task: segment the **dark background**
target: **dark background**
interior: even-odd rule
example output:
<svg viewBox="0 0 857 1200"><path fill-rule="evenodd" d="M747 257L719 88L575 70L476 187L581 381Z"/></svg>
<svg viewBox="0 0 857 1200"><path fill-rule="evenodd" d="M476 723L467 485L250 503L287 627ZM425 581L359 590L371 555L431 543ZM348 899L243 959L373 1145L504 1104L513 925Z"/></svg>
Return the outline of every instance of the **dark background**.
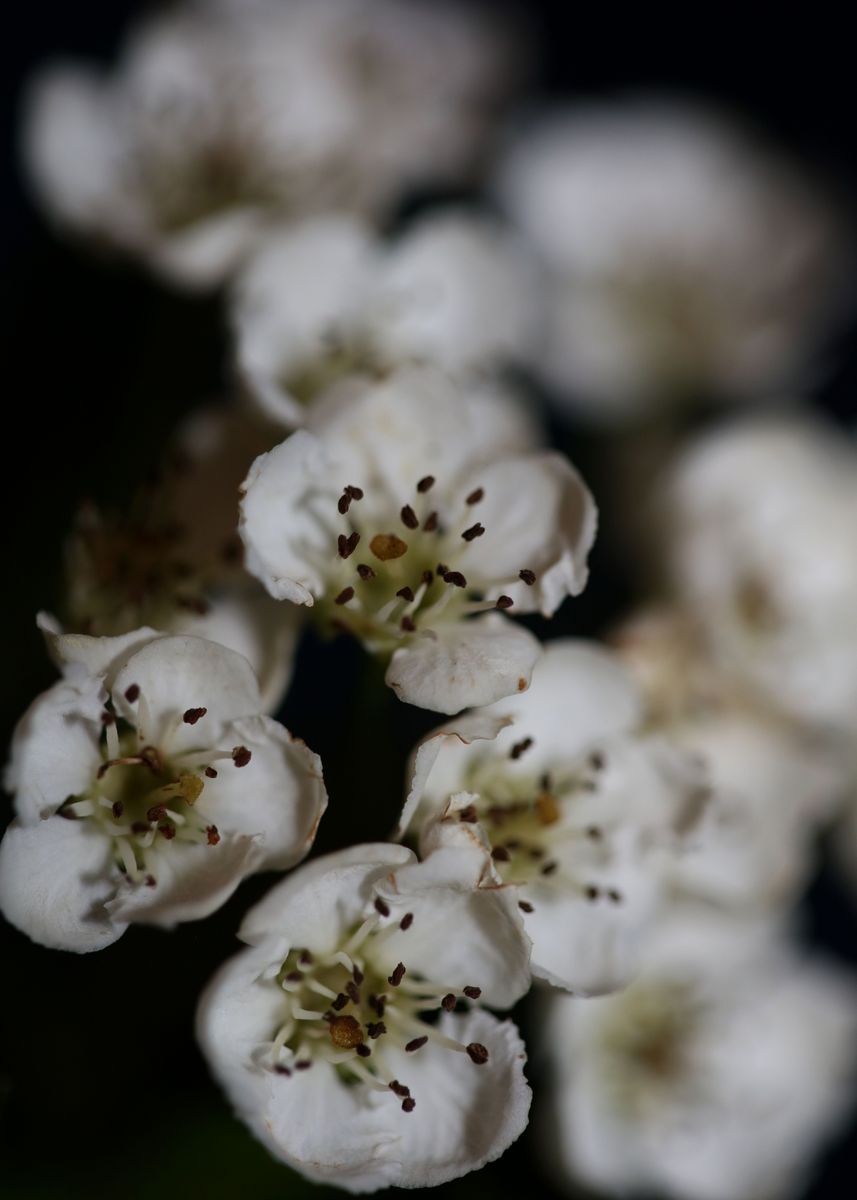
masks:
<svg viewBox="0 0 857 1200"><path fill-rule="evenodd" d="M126 21L147 7L131 0L44 1L7 7L2 202L3 282L9 293L2 462L4 570L0 739L5 747L14 722L34 695L54 679L33 624L35 610L56 605L61 541L81 497L122 505L184 412L225 390L228 364L219 302L169 293L132 263L103 260L54 236L29 202L17 166L16 114L20 85L35 65L59 53L109 61ZM192 1017L196 997L217 964L232 951L240 916L270 881L250 880L216 917L168 935L141 927L101 954L81 957L42 950L4 925L0 930L0 1116L0 1195L6 1200L248 1196L256 1200L300 1195L315 1190L269 1158L229 1114L194 1047ZM821 173L852 203L857 169L854 129L857 100L852 39L821 7L726 12L723 7L685 6L678 10L555 2L527 6L542 41L541 89L578 97L644 90L676 92L731 106ZM317 848L385 838L400 803L403 760L418 735L437 721L397 703L355 646L306 644L282 719L322 755L332 801ZM598 633L630 604L631 585L607 527L598 543L590 588L555 620L551 633ZM499 1163L444 1188L448 1196L486 1198L522 1190L551 1195L535 1140L526 1135ZM832 343L812 401L850 424L857 413L857 335L849 326ZM824 872L806 903L812 937L855 961L854 911ZM816 1200L854 1194L857 1145L840 1138L809 1195ZM566 428L560 436L584 471L602 449L597 436ZM532 1013L521 1014L525 1032L533 1032Z"/></svg>

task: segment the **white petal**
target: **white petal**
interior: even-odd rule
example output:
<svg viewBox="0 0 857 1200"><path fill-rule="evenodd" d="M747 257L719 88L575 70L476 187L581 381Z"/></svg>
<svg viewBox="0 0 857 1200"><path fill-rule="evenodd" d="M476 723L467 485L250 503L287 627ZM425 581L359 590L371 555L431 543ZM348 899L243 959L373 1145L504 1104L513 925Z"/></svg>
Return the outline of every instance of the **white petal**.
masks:
<svg viewBox="0 0 857 1200"><path fill-rule="evenodd" d="M130 654L162 636L161 632L146 626L117 636L99 637L75 633L65 633L55 617L46 613L38 613L37 625L44 635L49 654L63 671L73 664L80 664L93 676L106 676L109 686L113 676Z"/></svg>
<svg viewBox="0 0 857 1200"><path fill-rule="evenodd" d="M416 636L405 646L394 652L385 676L386 681L396 692L400 699L415 706L451 714L468 707L480 707L527 688L541 649L539 643L527 630L508 621L496 612L482 617L440 627Z"/></svg>
<svg viewBox="0 0 857 1200"><path fill-rule="evenodd" d="M106 906L114 920L155 924L168 928L179 922L201 919L209 915L222 905L246 876L260 869L262 857L261 839L242 835L225 835L216 846L172 842L165 844L152 862L151 871L157 883L153 886L123 879L115 897Z"/></svg>
<svg viewBox="0 0 857 1200"><path fill-rule="evenodd" d="M588 578L587 557L596 533L597 511L592 496L576 469L560 453L551 453L503 458L475 471L472 482L484 488L485 494L475 511L486 532L468 546L466 571L471 580L487 586L490 599L503 592L511 597L520 612L539 611L550 617L567 595L578 595L584 588ZM535 572L536 582L529 587L518 578L522 568Z"/></svg>
<svg viewBox="0 0 857 1200"><path fill-rule="evenodd" d="M242 940L255 945L266 938L280 937L287 946L305 947L321 953L337 948L344 931L361 919L373 893L373 885L395 868L416 860L411 850L393 844L369 844L356 846L311 861L275 887L245 915L239 934Z"/></svg>
<svg viewBox="0 0 857 1200"><path fill-rule="evenodd" d="M356 481L339 478L325 446L313 434L299 430L274 449L255 460L242 487L239 530L246 549L246 566L276 599L287 599L299 604L312 605L314 598L323 594L324 582L316 563L329 552L333 532L326 533L311 514L329 508L331 523L336 515L336 500L346 483Z"/></svg>
<svg viewBox="0 0 857 1200"><path fill-rule="evenodd" d="M154 236L144 248L152 265L168 280L191 289L204 290L218 286L234 272L261 237L265 221L265 213L254 205L243 205L195 222L183 231L166 236Z"/></svg>
<svg viewBox="0 0 857 1200"><path fill-rule="evenodd" d="M523 927L516 890L495 884L489 855L477 847L450 846L438 850L421 862L402 866L376 887L388 903L394 920L405 913L413 914L413 923L404 931L396 930L388 935L378 949L377 960L393 969L398 962L455 992L469 985L481 988L483 1002L496 1007L510 1007L526 992L530 983L529 960L531 948Z"/></svg>
<svg viewBox="0 0 857 1200"><path fill-rule="evenodd" d="M16 813L23 824L33 824L52 814L69 796L81 793L88 789L101 762L99 743L101 731L100 715L106 697L101 682L77 668L34 701L17 725L12 740L10 760L6 768L4 783L7 790L15 795Z"/></svg>
<svg viewBox="0 0 857 1200"><path fill-rule="evenodd" d="M282 725L266 716L244 718L227 726L224 732L228 744L243 745L251 751L252 759L243 767L237 768L230 762L220 765L216 779L207 779L198 803L200 810L216 824L219 831L262 835L260 869L286 870L308 854L327 803L320 759L299 739L294 738Z"/></svg>
<svg viewBox="0 0 857 1200"><path fill-rule="evenodd" d="M127 928L120 918L112 919L104 904L116 891L109 842L85 821L72 821L56 815L36 825L23 827L14 822L8 828L0 846L0 909L7 920L34 941L49 948L84 953L101 949L115 942Z"/></svg>
<svg viewBox="0 0 857 1200"><path fill-rule="evenodd" d="M257 682L251 666L243 656L216 643L189 636L168 636L156 640L131 656L120 669L113 684L113 700L118 713L136 725L141 738L169 753L216 744L224 725L235 718L257 714L262 706ZM151 718L151 728L141 727L141 703L126 700L126 693L133 684L137 687ZM195 725L185 724L181 718L186 709L207 708L203 718Z"/></svg>

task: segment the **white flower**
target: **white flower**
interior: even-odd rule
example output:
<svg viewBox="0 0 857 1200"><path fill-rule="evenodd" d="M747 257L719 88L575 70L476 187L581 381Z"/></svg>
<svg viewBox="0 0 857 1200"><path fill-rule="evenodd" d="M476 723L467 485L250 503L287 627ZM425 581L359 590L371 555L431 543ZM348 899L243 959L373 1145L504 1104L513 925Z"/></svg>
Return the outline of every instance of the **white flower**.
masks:
<svg viewBox="0 0 857 1200"><path fill-rule="evenodd" d="M375 238L369 228L345 216L315 218L266 240L238 280L232 303L239 369L266 415L291 427L304 423L304 407L338 379L349 374L379 375L412 362L430 362L451 372L502 367L530 359L537 341L540 290L532 258L499 224L464 212L446 212L422 218L390 246Z"/></svg>
<svg viewBox="0 0 857 1200"><path fill-rule="evenodd" d="M248 658L259 679L265 711L276 711L290 681L299 622L296 613L276 603L242 567L242 546L238 534L238 488L254 458L276 440L271 428L248 418L241 410L221 404L196 411L182 423L166 450L156 482L140 488L126 513L101 513L90 505L81 511L65 547L62 621L41 613L39 621L55 659L54 638L64 632L114 637L146 625L165 632L189 634L222 644Z"/></svg>
<svg viewBox="0 0 857 1200"><path fill-rule="evenodd" d="M846 1112L857 1059L857 994L853 979L832 968L799 959L793 950L759 928L701 912L685 912L664 928L648 951L646 972L623 993L589 1002L557 997L543 1028L543 1052L550 1056L555 1076L555 1109L547 1136L563 1170L602 1192L616 1195L651 1194L684 1200L755 1200L801 1194L812 1158Z"/></svg>
<svg viewBox="0 0 857 1200"><path fill-rule="evenodd" d="M116 72L107 76L76 62L49 66L32 82L25 115L25 150L33 182L48 210L71 229L138 255L176 283L203 288L221 282L272 221L337 208L384 214L411 185L459 179L471 171L491 123L491 106L510 86L509 58L504 34L492 23L457 7L398 0L189 1L133 29Z"/></svg>
<svg viewBox="0 0 857 1200"><path fill-rule="evenodd" d="M485 856L473 849L442 851L419 865L408 850L393 845L363 845L309 863L271 891L246 917L240 935L250 946L220 970L201 1001L196 1029L205 1055L240 1116L273 1154L308 1176L360 1193L388 1186L434 1186L479 1167L499 1156L526 1127L530 1095L523 1073L525 1050L514 1026L475 1007L460 1012L462 1002L480 1000L504 1008L514 1003L528 987L528 945L521 929L513 896L484 877ZM436 1024L421 1019L437 1012Z"/></svg>
<svg viewBox="0 0 857 1200"><path fill-rule="evenodd" d="M801 720L850 732L857 718L857 557L854 534L857 523L857 455L850 441L804 419L744 421L702 437L679 458L667 486L667 518L663 529L676 598L696 622L717 665L752 687L766 702Z"/></svg>
<svg viewBox="0 0 857 1200"><path fill-rule="evenodd" d="M66 676L34 702L16 729L6 780L17 814L0 845L0 907L7 919L38 943L84 953L111 944L134 920L166 926L208 915L224 902L245 876L257 870L290 867L308 852L327 802L319 758L261 711L259 689L249 663L235 652L198 638L162 636L147 628L118 638L63 637L56 643L66 662Z"/></svg>
<svg viewBox="0 0 857 1200"><path fill-rule="evenodd" d="M634 972L644 931L655 918L689 833L694 829L705 798L705 777L688 754L642 732L642 698L620 663L605 650L581 641L549 642L536 667L529 692L457 719L428 736L413 756L410 789L398 833L417 828L423 853L445 845L478 845L491 853L497 878L517 886L526 929L533 941L533 973L574 992L593 994L623 986Z"/></svg>
<svg viewBox="0 0 857 1200"><path fill-rule="evenodd" d="M555 279L549 349L543 366L562 403L598 419L618 421L665 404L703 394L721 399L755 397L791 383L827 328L841 291L845 236L833 204L785 162L716 115L663 102L629 103L562 110L523 132L503 168L501 186L507 205L552 269Z"/></svg>
<svg viewBox="0 0 857 1200"><path fill-rule="evenodd" d="M495 608L552 615L566 595L580 593L586 581L586 556L595 533L595 505L576 471L559 453L522 451L521 425L516 411L486 391L458 391L439 374L413 369L375 386L345 382L312 411L310 424L255 462L244 484L240 530L247 550L247 565L275 597L314 606L323 628L345 628L389 663L385 680L405 702L447 713L488 703L527 687L539 646L533 637L497 612L467 620L473 613Z"/></svg>

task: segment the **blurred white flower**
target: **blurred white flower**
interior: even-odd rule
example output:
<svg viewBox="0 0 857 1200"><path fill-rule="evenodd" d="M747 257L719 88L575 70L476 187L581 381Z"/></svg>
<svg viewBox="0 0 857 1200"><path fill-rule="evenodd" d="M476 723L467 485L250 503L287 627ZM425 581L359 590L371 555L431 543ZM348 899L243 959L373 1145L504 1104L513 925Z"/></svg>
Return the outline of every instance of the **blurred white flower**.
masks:
<svg viewBox="0 0 857 1200"><path fill-rule="evenodd" d="M552 983L584 995L623 987L634 974L643 934L656 918L676 864L697 825L705 800L705 777L689 754L642 730L643 707L639 692L627 672L609 652L583 641L551 641L536 666L530 691L457 719L426 737L412 759L410 790L398 832L418 831L423 854L445 845L479 845L491 854L496 878L517 888L525 926L533 942L533 973Z"/></svg>
<svg viewBox="0 0 857 1200"><path fill-rule="evenodd" d="M537 342L541 293L534 261L520 243L496 222L464 212L443 212L423 217L393 244L384 243L359 221L343 216L320 217L266 239L237 281L232 310L240 372L266 415L291 428L304 423L306 406L344 375L382 376L398 366L428 362L453 373L518 365L532 358Z"/></svg>
<svg viewBox="0 0 857 1200"><path fill-rule="evenodd" d="M571 464L559 453L531 451L518 409L494 389L459 390L438 373L415 369L398 373L380 385L346 381L311 411L309 424L255 462L243 487L241 530L247 551L247 565L275 597L315 607L323 628L349 631L388 663L386 680L402 700L448 714L526 689L540 647L532 635L492 609L552 615L566 596L579 594L587 580L586 558L595 535L596 509L587 488Z"/></svg>
<svg viewBox="0 0 857 1200"><path fill-rule="evenodd" d="M601 420L618 421L694 396L741 400L792 383L827 328L845 277L845 233L834 206L792 167L725 120L686 105L651 102L580 107L550 115L522 133L502 167L499 187L506 204L554 273L549 350L543 368L561 403Z"/></svg>
<svg viewBox="0 0 857 1200"><path fill-rule="evenodd" d="M270 221L337 207L383 215L409 186L458 180L472 171L491 126L492 108L513 84L508 33L496 22L457 5L393 0L189 0L174 10L134 28L113 76L73 62L46 67L30 85L24 116L24 149L33 182L49 213L72 230L137 255L175 282L200 288L217 284L230 272Z"/></svg>
<svg viewBox="0 0 857 1200"><path fill-rule="evenodd" d="M813 1156L834 1131L848 1105L857 1061L857 991L852 978L829 966L802 960L769 930L703 912L685 912L661 929L647 953L645 973L621 994L585 1001L554 995L540 1046L554 1072L554 1110L546 1133L560 1169L586 1184L613 1195L652 1194L683 1200L778 1200L801 1192Z"/></svg>
<svg viewBox="0 0 857 1200"><path fill-rule="evenodd" d="M474 849L442 851L419 865L409 851L394 845L363 845L311 862L271 891L246 917L239 936L251 946L224 966L203 995L197 1021L198 1038L212 1069L242 1119L273 1154L312 1179L361 1193L388 1186L431 1187L471 1171L498 1157L526 1127L531 1096L523 1074L524 1048L515 1027L475 1007L460 1011L462 1001L509 1007L528 989L528 944L520 924L513 895L484 878L485 856Z"/></svg>
<svg viewBox="0 0 857 1200"><path fill-rule="evenodd" d="M14 795L16 815L0 846L0 907L6 919L42 945L81 952L100 949L117 939L131 921L166 926L203 917L222 905L246 875L259 870L290 867L308 852L327 802L319 758L278 723L262 715L258 685L249 663L235 652L198 638L162 636L143 628L115 639L67 635L56 642L65 664L66 676L35 701L16 728L5 784Z"/></svg>
<svg viewBox="0 0 857 1200"><path fill-rule="evenodd" d="M666 486L665 521L662 527L676 600L699 627L716 665L754 689L766 702L800 720L850 732L857 720L857 454L849 439L808 420L770 418L741 422L703 436L680 457Z"/></svg>

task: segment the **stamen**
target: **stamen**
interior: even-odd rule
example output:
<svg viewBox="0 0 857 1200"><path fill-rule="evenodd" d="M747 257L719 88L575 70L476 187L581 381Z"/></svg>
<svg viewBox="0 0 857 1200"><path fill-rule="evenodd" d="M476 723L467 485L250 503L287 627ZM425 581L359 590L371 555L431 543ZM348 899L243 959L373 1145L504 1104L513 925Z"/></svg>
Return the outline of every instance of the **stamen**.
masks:
<svg viewBox="0 0 857 1200"><path fill-rule="evenodd" d="M525 900L521 900L518 902L518 906L523 912L528 914L533 912L534 908L532 904Z"/></svg>
<svg viewBox="0 0 857 1200"><path fill-rule="evenodd" d="M347 604L354 597L354 588L351 586L346 586L335 598L334 603L340 606Z"/></svg>
<svg viewBox="0 0 857 1200"><path fill-rule="evenodd" d="M463 987L463 994L470 999L475 1000L481 996L481 988L472 985Z"/></svg>
<svg viewBox="0 0 857 1200"><path fill-rule="evenodd" d="M402 1084L397 1080L391 1080L388 1085L389 1089L402 1098L406 1098L410 1096L410 1089L406 1086Z"/></svg>
<svg viewBox="0 0 857 1200"><path fill-rule="evenodd" d="M445 1011L450 1012L454 1010L456 1005L456 996L452 993L448 993L441 999L441 1006Z"/></svg>
<svg viewBox="0 0 857 1200"><path fill-rule="evenodd" d="M423 572L421 579L422 583L428 586L433 582L434 574L429 568Z"/></svg>
<svg viewBox="0 0 857 1200"><path fill-rule="evenodd" d="M531 569L523 569L519 571L519 577L523 582L529 586L533 586L536 581L537 576Z"/></svg>
<svg viewBox="0 0 857 1200"><path fill-rule="evenodd" d="M435 476L427 475L420 479L416 486L417 491L422 494L426 493L431 489L435 482Z"/></svg>
<svg viewBox="0 0 857 1200"><path fill-rule="evenodd" d="M404 586L396 592L396 595L410 603L414 600L414 591L408 586Z"/></svg>
<svg viewBox="0 0 857 1200"><path fill-rule="evenodd" d="M467 582L465 576L460 572L447 570L443 577L446 583L462 588L466 588Z"/></svg>
<svg viewBox="0 0 857 1200"><path fill-rule="evenodd" d="M431 533L437 531L439 520L437 511L432 510L428 515L423 523L423 531Z"/></svg>
<svg viewBox="0 0 857 1200"><path fill-rule="evenodd" d="M371 1054L371 1050L366 1044L361 1042L355 1048L357 1054L362 1057L369 1057Z"/></svg>
<svg viewBox="0 0 857 1200"><path fill-rule="evenodd" d="M404 505L400 512L400 517L404 525L413 531L419 527L419 520L411 505Z"/></svg>
<svg viewBox="0 0 857 1200"><path fill-rule="evenodd" d="M482 487L478 487L466 496L466 504L471 506L476 504L484 498L484 490Z"/></svg>
<svg viewBox="0 0 857 1200"><path fill-rule="evenodd" d="M117 800L112 804L111 809L114 819L119 820L124 812L124 805L121 800Z"/></svg>
<svg viewBox="0 0 857 1200"><path fill-rule="evenodd" d="M478 522L461 533L461 537L466 541L469 542L483 535L485 531L484 526Z"/></svg>
<svg viewBox="0 0 857 1200"><path fill-rule="evenodd" d="M379 1021L374 1023L368 1023L366 1027L369 1038L374 1040L387 1032L387 1028L383 1021Z"/></svg>
<svg viewBox="0 0 857 1200"><path fill-rule="evenodd" d="M349 495L352 500L358 501L362 499L364 495L363 489L353 485L347 485L344 490Z"/></svg>
<svg viewBox="0 0 857 1200"><path fill-rule="evenodd" d="M496 609L507 610L514 606L514 599L504 594L498 597L495 604Z"/></svg>
<svg viewBox="0 0 857 1200"><path fill-rule="evenodd" d="M127 702L131 704L135 703L139 697L140 693L139 685L135 683L129 686L125 691L124 696Z"/></svg>
<svg viewBox="0 0 857 1200"><path fill-rule="evenodd" d="M528 736L513 745L508 755L513 761L519 759L533 744L533 738Z"/></svg>
<svg viewBox="0 0 857 1200"><path fill-rule="evenodd" d="M402 1111L408 1113L413 1111L416 1105L416 1101L411 1097L408 1097L403 1100L401 1105Z"/></svg>
<svg viewBox="0 0 857 1200"><path fill-rule="evenodd" d="M241 768L247 765L251 761L252 753L246 746L238 746L233 749L231 755L233 761L236 767Z"/></svg>
<svg viewBox="0 0 857 1200"><path fill-rule="evenodd" d="M402 931L405 931L411 927L414 918L411 912L405 914L401 921L399 926Z"/></svg>
<svg viewBox="0 0 857 1200"><path fill-rule="evenodd" d="M214 824L207 826L205 830L207 838L207 844L213 846L219 844L221 837L216 826Z"/></svg>
<svg viewBox="0 0 857 1200"><path fill-rule="evenodd" d="M364 582L374 578L376 573L371 567L362 563L357 565L357 573Z"/></svg>
<svg viewBox="0 0 857 1200"><path fill-rule="evenodd" d="M592 885L587 885L584 890L584 894L589 901L596 901L600 893L598 888Z"/></svg>
<svg viewBox="0 0 857 1200"><path fill-rule="evenodd" d="M404 616L400 622L400 628L405 632L416 632L416 625L410 617Z"/></svg>
<svg viewBox="0 0 857 1200"><path fill-rule="evenodd" d="M403 963L399 962L393 972L388 978L388 983L394 987L398 987L401 983L406 973L406 969Z"/></svg>
<svg viewBox="0 0 857 1200"><path fill-rule="evenodd" d="M200 719L206 715L207 711L207 707L200 707L198 708L190 708L183 713L182 720L184 723L192 726L196 724Z"/></svg>
<svg viewBox="0 0 857 1200"><path fill-rule="evenodd" d="M468 823L476 823L478 819L477 811L474 805L471 804L460 810L458 815L461 822Z"/></svg>
<svg viewBox="0 0 857 1200"><path fill-rule="evenodd" d="M488 1061L489 1053L486 1047L482 1044L473 1042L466 1046L466 1052L473 1062L478 1065L483 1065Z"/></svg>
<svg viewBox="0 0 857 1200"><path fill-rule="evenodd" d="M381 916L386 917L390 916L390 909L387 903L380 896L376 896L374 900L374 906L376 910Z"/></svg>
<svg viewBox="0 0 857 1200"><path fill-rule="evenodd" d="M347 490L339 498L337 506L338 510L341 515L345 515L349 510L352 500L352 499Z"/></svg>
<svg viewBox="0 0 857 1200"><path fill-rule="evenodd" d="M420 1049L429 1041L427 1034L413 1039L407 1043L404 1048L406 1052L414 1052Z"/></svg>
<svg viewBox="0 0 857 1200"><path fill-rule="evenodd" d="M218 773L216 769L210 766L207 766L204 771L205 776L211 779L217 778Z"/></svg>

